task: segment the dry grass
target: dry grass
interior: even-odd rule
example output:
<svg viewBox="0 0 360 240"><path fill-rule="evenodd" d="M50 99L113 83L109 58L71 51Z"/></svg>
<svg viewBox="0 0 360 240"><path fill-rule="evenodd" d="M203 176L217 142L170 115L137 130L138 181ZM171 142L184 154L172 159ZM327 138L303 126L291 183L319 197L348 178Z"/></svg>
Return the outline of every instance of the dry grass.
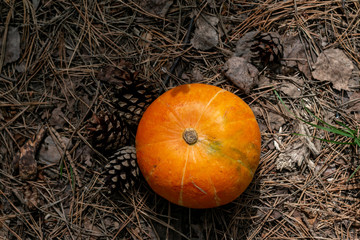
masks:
<svg viewBox="0 0 360 240"><path fill-rule="evenodd" d="M258 107L257 116L262 129L263 142L261 162L255 178L245 193L232 203L215 209L199 210L187 209L173 205L154 194L144 182L128 194L107 195L101 175L105 161L88 157L84 126L86 121L95 109L106 108L107 89L96 79L99 69L106 65L113 65L122 60L132 62L142 78L166 88L193 81L217 85L239 94L237 88L228 81L220 71L223 64L231 55L237 40L245 33L255 29L266 32L277 31L282 35L299 34L304 44L310 45L308 56L317 55L324 49L320 44L322 37L328 40L327 48L334 47L342 48L355 64L360 68L359 46L360 3L354 0L312 1L239 1L233 0L220 2L215 9L206 1L175 1L165 18L150 13L132 1L42 1L38 9L34 9L31 0L16 1L9 0L0 2L0 24L6 33L10 27L18 27L21 38L21 58L14 63L4 64L4 47L0 51L0 238L13 239L360 239L360 172L348 182L349 176L359 163L359 148L309 140L292 134L305 128L309 134L334 140L344 140L337 136L304 126L286 112L273 93L271 87L278 88L285 79L297 79L298 75L284 76L269 74L275 82L268 88L254 89L250 95L239 95L254 108ZM61 136L69 139L71 143L62 157L61 163L41 165L38 179L34 181L22 181L13 173L12 160L25 140L29 139L43 125L48 126L60 149L66 148ZM305 83L300 88L308 107L321 118L332 121L339 115L352 129L359 128L359 119L344 110L344 92L334 91L330 85L307 79L302 77ZM183 44L193 13L207 13L218 17L224 34L218 46L208 51L200 51ZM307 147L311 141L319 152L310 152L302 164L291 171L276 169L276 162L282 152L302 140ZM299 98L283 97L294 112L307 119ZM271 114L279 115L285 120L280 129L273 126ZM200 79L192 79L194 68L202 74ZM180 59L176 69L168 73L175 59ZM168 74L172 76L166 86L162 83ZM358 91L360 85L358 81L352 90ZM60 175L60 165L64 169Z"/></svg>

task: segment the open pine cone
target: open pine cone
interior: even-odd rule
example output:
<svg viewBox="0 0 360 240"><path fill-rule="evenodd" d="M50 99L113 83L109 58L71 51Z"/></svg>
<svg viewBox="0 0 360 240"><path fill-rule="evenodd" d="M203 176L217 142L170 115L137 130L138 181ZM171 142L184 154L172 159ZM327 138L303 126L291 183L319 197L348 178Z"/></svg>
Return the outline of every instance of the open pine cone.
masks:
<svg viewBox="0 0 360 240"><path fill-rule="evenodd" d="M280 36L278 33L272 32L267 33L261 33L255 36L253 43L251 47L251 51L253 52L253 56L251 58L251 62L256 66L260 68L267 66L279 65L283 54L283 47L281 43Z"/></svg>
<svg viewBox="0 0 360 240"><path fill-rule="evenodd" d="M113 152L128 144L130 134L128 128L126 124L119 115L118 116L116 111L112 114L107 114L103 112L98 113L93 115L89 122L87 127L89 134L88 138L93 147L105 155L109 155Z"/></svg>
<svg viewBox="0 0 360 240"><path fill-rule="evenodd" d="M110 66L105 68L99 73L98 78L103 82L108 84L112 88L109 97L110 101L119 112L120 116L130 124L133 125L137 125L142 115L151 102L157 98L158 94L155 88L147 82L139 78L137 73L129 70L129 64L123 63L118 67Z"/></svg>
<svg viewBox="0 0 360 240"><path fill-rule="evenodd" d="M95 114L90 120L87 128L89 132L89 141L92 145L95 148L109 159L109 163L105 167L105 184L110 188L111 192L118 190L125 192L135 184L139 175L139 169L137 165L135 147L127 145L132 141L131 135L136 135L130 131L135 130L137 125L146 109L150 104L158 95L156 89L145 81L138 78L138 74L131 70L131 64L124 62L120 62L119 66L111 66L103 68L98 75L98 78L106 88L110 91L106 97L114 108L110 110L114 113L102 112Z"/></svg>
<svg viewBox="0 0 360 240"><path fill-rule="evenodd" d="M136 160L136 151L135 147L131 146L125 146L117 151L109 158L110 162L105 166L106 171L106 175L105 184L113 191L119 189L125 192L136 183L139 176L139 169Z"/></svg>
<svg viewBox="0 0 360 240"><path fill-rule="evenodd" d="M280 35L276 32L272 32L262 33L257 31L253 31L245 34L237 43L235 52L235 56L242 57L254 65L259 69L262 69L266 67L274 68L278 67L283 56L283 48L281 39Z"/></svg>

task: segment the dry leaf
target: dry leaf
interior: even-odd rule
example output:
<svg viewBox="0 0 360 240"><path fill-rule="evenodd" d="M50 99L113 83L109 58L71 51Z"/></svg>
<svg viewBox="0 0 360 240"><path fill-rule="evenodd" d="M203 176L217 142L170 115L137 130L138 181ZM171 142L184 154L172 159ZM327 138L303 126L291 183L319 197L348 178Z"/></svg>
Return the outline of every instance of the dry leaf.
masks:
<svg viewBox="0 0 360 240"><path fill-rule="evenodd" d="M251 91L254 86L257 85L258 81L258 73L259 73L256 67L249 63L248 62L245 58L239 57L232 57L224 64L223 68L226 77L234 83L239 89L247 94Z"/></svg>
<svg viewBox="0 0 360 240"><path fill-rule="evenodd" d="M355 92L351 93L349 101L347 105L348 107L348 109L346 110L348 113L353 112L360 112L360 91Z"/></svg>
<svg viewBox="0 0 360 240"><path fill-rule="evenodd" d="M28 185L24 187L24 201L27 207L32 210L36 209L38 206L40 201L39 200L39 195L38 191L35 186L30 186Z"/></svg>
<svg viewBox="0 0 360 240"><path fill-rule="evenodd" d="M284 81L281 85L279 89L284 93L289 96L295 98L297 98L301 96L301 90L294 84L290 82L286 82ZM303 82L301 78L299 78L300 82L299 83L301 86L303 83Z"/></svg>
<svg viewBox="0 0 360 240"><path fill-rule="evenodd" d="M65 124L66 124L65 117L64 112L63 114L62 108L66 105L64 104L60 104L59 106L52 111L51 116L49 120L49 124L53 126L57 129L62 129Z"/></svg>
<svg viewBox="0 0 360 240"><path fill-rule="evenodd" d="M263 108L259 106L252 106L251 108L258 122L259 128L260 128L260 132L264 132L268 130L268 128L266 124L264 119Z"/></svg>
<svg viewBox="0 0 360 240"><path fill-rule="evenodd" d="M271 129L271 130L276 131L278 131L283 124L285 124L285 122L284 118L280 115L276 113L272 112L269 112L268 114L269 122Z"/></svg>
<svg viewBox="0 0 360 240"><path fill-rule="evenodd" d="M54 142L51 136L49 136L45 138L44 142L41 146L39 153L39 161L43 164L49 165L54 164L58 164L62 157L64 153L64 152L61 148L61 146L57 147L57 146ZM65 137L61 137L61 139L65 144L67 147L70 140L69 139Z"/></svg>
<svg viewBox="0 0 360 240"><path fill-rule="evenodd" d="M5 52L4 64L10 63L15 61L19 59L21 50L20 47L20 35L18 31L18 28L13 27L9 27L8 32L6 43ZM4 28L0 28L0 36L5 36L4 35ZM2 47L2 41L3 41L2 37L0 39L0 50Z"/></svg>
<svg viewBox="0 0 360 240"><path fill-rule="evenodd" d="M344 90L349 90L348 83L349 85L349 80L351 76L354 66L352 62L345 54L342 50L338 49L327 49L319 55L318 59L314 66L314 70L311 75L316 79L322 81L328 81L333 83L333 87L339 91Z"/></svg>
<svg viewBox="0 0 360 240"><path fill-rule="evenodd" d="M194 68L191 73L191 76L194 81L195 79L195 82L199 82L204 79L204 78L201 72L198 68Z"/></svg>
<svg viewBox="0 0 360 240"><path fill-rule="evenodd" d="M269 67L274 70L279 67L281 59L283 55L283 48L281 40L279 33L275 32L267 32L261 33L257 31L247 32L242 38L238 40L234 54L234 56L242 57L260 69L264 69L265 67Z"/></svg>
<svg viewBox="0 0 360 240"><path fill-rule="evenodd" d="M18 168L20 177L23 180L30 180L35 178L37 174L37 162L35 158L36 153L44 137L46 132L46 128L42 127L37 134L32 137L32 139L30 139L21 147L20 151L16 154L14 158L13 163L15 169Z"/></svg>
<svg viewBox="0 0 360 240"><path fill-rule="evenodd" d="M304 143L300 142L295 142L297 143L292 143L287 145L284 150L280 153L275 163L277 169L281 171L281 170L285 169L291 171L293 171L299 166L303 163L304 159L308 157L310 152L309 153L308 149Z"/></svg>
<svg viewBox="0 0 360 240"><path fill-rule="evenodd" d="M219 20L217 17L210 16L206 15L202 15L197 19L196 26L194 36L191 40L191 44L192 44L194 48L201 50L208 50L214 47L218 44L219 40L218 32L216 30L215 26L218 24Z"/></svg>
<svg viewBox="0 0 360 240"><path fill-rule="evenodd" d="M307 46L304 46L302 42L300 40L299 36L291 36L284 39L283 42L284 49L283 56L284 61L283 64L291 68L296 67L305 75L307 79L311 79L312 77L309 65L307 59L305 51L309 50Z"/></svg>
<svg viewBox="0 0 360 240"><path fill-rule="evenodd" d="M248 32L241 37L236 44L236 48L234 54L234 56L246 58L245 59L250 62L251 58L252 58L253 54L251 50L252 45L255 38L259 33L259 31L250 31L252 32Z"/></svg>
<svg viewBox="0 0 360 240"><path fill-rule="evenodd" d="M143 39L140 39L138 45L139 43L139 46L145 49L149 49L150 45L150 43L152 40L153 35L152 34L151 32L145 32L141 34L141 38Z"/></svg>
<svg viewBox="0 0 360 240"><path fill-rule="evenodd" d="M83 227L86 232L90 235L90 238L88 239L98 239L98 237L103 236L101 229L94 224L94 220L87 217L85 217L83 223Z"/></svg>
<svg viewBox="0 0 360 240"><path fill-rule="evenodd" d="M137 0L138 4L145 10L150 13L163 17L165 16L168 11L170 7L173 3L173 0Z"/></svg>

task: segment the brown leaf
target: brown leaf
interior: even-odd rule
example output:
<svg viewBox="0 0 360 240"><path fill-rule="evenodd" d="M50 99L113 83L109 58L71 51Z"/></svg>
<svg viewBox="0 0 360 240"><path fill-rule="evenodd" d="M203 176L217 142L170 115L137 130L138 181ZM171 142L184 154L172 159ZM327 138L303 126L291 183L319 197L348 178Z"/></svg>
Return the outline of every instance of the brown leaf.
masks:
<svg viewBox="0 0 360 240"><path fill-rule="evenodd" d="M197 20L196 25L194 36L191 40L191 44L192 44L194 48L201 50L208 50L214 47L218 44L219 39L219 35L215 27L218 24L219 20L217 17L209 16L205 15L201 15Z"/></svg>
<svg viewBox="0 0 360 240"><path fill-rule="evenodd" d="M280 153L275 163L277 169L281 171L281 170L285 169L290 171L294 171L295 170L297 166L301 166L302 162L303 164L304 159L308 157L310 152L304 143L300 142L294 142L292 143L287 145L284 150Z"/></svg>
<svg viewBox="0 0 360 240"><path fill-rule="evenodd" d="M52 111L51 116L49 120L49 124L53 126L57 129L62 129L64 125L66 122L64 118L65 116L62 110L62 109L65 105L66 104L62 104L60 105Z"/></svg>
<svg viewBox="0 0 360 240"><path fill-rule="evenodd" d="M39 160L41 163L49 165L54 164L58 164L61 159L61 158L64 153L63 149L59 146L57 147L53 140L51 136L49 136L45 138L44 142L41 146L39 153ZM65 137L62 137L62 141L64 142L66 146L70 147L70 145L68 145L69 139Z"/></svg>
<svg viewBox="0 0 360 240"><path fill-rule="evenodd" d="M225 76L235 84L241 90L247 94L251 91L254 86L257 85L258 81L258 73L259 73L256 67L249 63L248 62L245 58L239 57L232 57L224 64L223 69L225 72Z"/></svg>
<svg viewBox="0 0 360 240"><path fill-rule="evenodd" d="M85 217L83 222L83 226L84 230L90 234L90 239L96 239L101 236L102 236L102 232L100 228L99 228L94 224L94 220L87 217Z"/></svg>
<svg viewBox="0 0 360 240"><path fill-rule="evenodd" d="M302 94L300 89L294 84L290 82L285 82L285 81L281 84L280 89L281 91L287 95L294 98L300 97L301 95ZM301 78L297 79L299 80L298 84L301 85L303 84L303 82Z"/></svg>
<svg viewBox="0 0 360 240"><path fill-rule="evenodd" d="M360 112L360 91L355 92L351 93L349 101L347 105L348 105L347 113L348 112Z"/></svg>
<svg viewBox="0 0 360 240"><path fill-rule="evenodd" d="M312 76L316 79L322 81L327 81L332 82L334 88L338 90L349 90L348 84L353 70L354 66L352 62L345 54L342 50L338 49L327 49L319 55L318 59L314 66L315 70L312 72Z"/></svg>
<svg viewBox="0 0 360 240"><path fill-rule="evenodd" d="M138 4L146 11L159 16L164 17L168 11L170 7L173 3L173 0L137 0Z"/></svg>
<svg viewBox="0 0 360 240"><path fill-rule="evenodd" d="M20 179L24 180L30 180L35 178L37 174L37 163L35 159L35 155L43 138L44 137L46 132L46 128L42 127L37 134L32 137L32 139L29 139L21 148L19 152L15 155L13 163L16 169L17 166L19 170Z"/></svg>
<svg viewBox="0 0 360 240"><path fill-rule="evenodd" d="M132 69L132 67L130 63L123 61L121 61L116 67L114 66L107 66L101 69L97 76L97 77L100 81L114 85L123 85L124 81L133 81L135 78L137 74L132 72L130 69Z"/></svg>
<svg viewBox="0 0 360 240"><path fill-rule="evenodd" d="M10 63L15 61L19 59L21 50L20 47L20 35L18 31L18 28L13 27L9 27L8 32L6 43L5 52L4 64ZM0 28L0 36L3 36L4 36L4 31L6 31L2 28ZM2 44L3 40L2 37L0 39L0 49L2 48Z"/></svg>
<svg viewBox="0 0 360 240"><path fill-rule="evenodd" d="M236 48L234 54L234 56L242 57L246 59L249 63L253 55L251 48L254 43L255 36L256 37L259 33L259 31L250 31L252 32L248 32L241 37L236 44Z"/></svg>
<svg viewBox="0 0 360 240"><path fill-rule="evenodd" d="M307 77L305 78L311 79L312 77L306 54L305 52L310 50L309 49L307 45L306 47L300 40L299 36L292 36L285 38L283 41L284 50L283 55L284 62L283 64L291 68L296 67Z"/></svg>
<svg viewBox="0 0 360 240"><path fill-rule="evenodd" d="M277 132L284 123L285 125L285 122L284 117L278 114L273 112L270 112L268 113L269 121L271 129L272 130Z"/></svg>
<svg viewBox="0 0 360 240"><path fill-rule="evenodd" d="M39 203L39 194L37 189L35 188L37 187L27 185L27 186L24 187L24 200L27 207L32 210L36 209Z"/></svg>

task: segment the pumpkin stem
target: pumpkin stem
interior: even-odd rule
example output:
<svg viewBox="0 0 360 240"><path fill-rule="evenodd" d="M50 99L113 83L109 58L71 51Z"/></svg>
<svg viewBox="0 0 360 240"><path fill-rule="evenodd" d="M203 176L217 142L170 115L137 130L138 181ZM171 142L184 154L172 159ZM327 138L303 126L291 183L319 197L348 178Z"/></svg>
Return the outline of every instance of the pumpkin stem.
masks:
<svg viewBox="0 0 360 240"><path fill-rule="evenodd" d="M194 130L196 129L190 128L186 128L184 132L183 133L183 138L187 144L192 145L196 143L198 139L198 136L196 131Z"/></svg>

